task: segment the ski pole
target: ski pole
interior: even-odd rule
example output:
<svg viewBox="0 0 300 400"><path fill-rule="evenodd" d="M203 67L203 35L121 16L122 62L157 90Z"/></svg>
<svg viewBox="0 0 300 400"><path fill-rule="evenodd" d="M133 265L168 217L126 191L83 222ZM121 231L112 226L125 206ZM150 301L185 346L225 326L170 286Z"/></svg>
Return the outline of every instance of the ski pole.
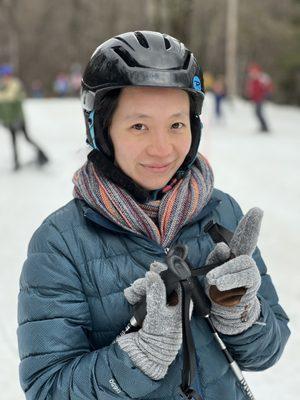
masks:
<svg viewBox="0 0 300 400"><path fill-rule="evenodd" d="M168 265L168 269L159 273L165 285L167 298L170 296L179 285L181 281L187 280L191 278L191 272L189 266L177 255L173 254L172 257L167 258ZM146 315L146 298L144 298L134 306L134 314L130 320L128 324L124 329L118 336L122 336L122 335L136 331L141 327L144 319Z"/></svg>
<svg viewBox="0 0 300 400"><path fill-rule="evenodd" d="M199 281L196 276L193 276L192 281L192 299L194 303L194 308L197 315L205 318L209 326L212 333L220 348L223 352L233 372L240 384L242 388L247 395L250 400L255 400L254 396L251 391L249 386L246 381L236 361L235 361L226 347L225 343L223 342L214 326L214 325L210 317L210 307L208 304L208 299Z"/></svg>
<svg viewBox="0 0 300 400"><path fill-rule="evenodd" d="M225 356L233 372L240 384L242 388L247 395L250 400L255 400L254 396L250 389L250 388L243 375L242 372L237 363L232 357L221 338L220 337L213 324L210 317L208 316L205 317L211 329L214 336Z"/></svg>

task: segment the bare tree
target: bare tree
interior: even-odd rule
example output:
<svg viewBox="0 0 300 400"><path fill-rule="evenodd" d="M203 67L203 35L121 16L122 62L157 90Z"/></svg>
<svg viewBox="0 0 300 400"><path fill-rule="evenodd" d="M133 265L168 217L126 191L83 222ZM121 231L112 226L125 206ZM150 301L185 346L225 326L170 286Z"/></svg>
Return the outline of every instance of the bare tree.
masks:
<svg viewBox="0 0 300 400"><path fill-rule="evenodd" d="M226 39L226 10L227 1L220 0L63 0L52 2L48 0L0 0L0 62L12 62L28 86L34 78L40 78L50 95L54 77L60 71L68 71L73 62L78 62L84 65L95 47L108 38L121 32L145 29L166 32L180 39L194 52L202 66L214 74L224 74L226 70L232 72L229 82L237 78L237 91L243 94L243 82L248 63L254 59L267 69L277 82L277 99L286 99L298 84L297 72L300 68L300 60L296 57L300 52L300 0L239 0L238 28L236 50L229 51L231 41ZM231 22L227 26L233 30L235 23ZM238 55L235 62L233 54Z"/></svg>
<svg viewBox="0 0 300 400"><path fill-rule="evenodd" d="M237 42L238 8L238 0L227 0L227 14L226 37L226 75L227 91L229 96L231 97L237 94Z"/></svg>
<svg viewBox="0 0 300 400"><path fill-rule="evenodd" d="M0 11L2 29L2 33L4 36L3 45L1 45L1 55L5 60L7 62L11 63L14 67L17 73L19 69L19 26L16 19L16 12L18 0L2 0L0 3Z"/></svg>

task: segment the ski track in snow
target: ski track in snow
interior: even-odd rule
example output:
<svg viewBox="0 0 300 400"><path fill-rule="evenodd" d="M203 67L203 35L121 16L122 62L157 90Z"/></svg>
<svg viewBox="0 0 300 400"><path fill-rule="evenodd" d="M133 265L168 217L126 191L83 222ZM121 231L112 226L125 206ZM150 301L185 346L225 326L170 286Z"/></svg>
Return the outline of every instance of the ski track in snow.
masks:
<svg viewBox="0 0 300 400"><path fill-rule="evenodd" d="M259 244L262 254L278 291L281 303L291 320L290 325L292 334L282 358L276 365L267 371L246 373L246 378L257 400L267 399L278 400L294 400L299 398L298 378L300 367L300 317L300 308L298 255L296 251L300 245L299 237L300 215L299 209L300 191L299 181L300 159L300 108L267 104L266 115L272 128L272 134L262 134L256 131L257 124L250 104L242 100L224 104L224 119L220 122L215 121L212 112L212 98L208 93L204 108L204 128L200 150L209 160L214 170L216 186L236 198L245 212L255 205L265 210ZM26 101L25 107L29 129L33 138L46 150L52 162L39 171L31 162L35 152L20 136L18 144L21 161L27 165L16 173L12 172L12 159L9 134L0 126L1 143L0 150L0 183L1 187L0 206L1 269L0 314L1 325L0 329L1 369L0 378L1 398L8 400L19 400L25 398L19 386L18 369L19 364L16 333L18 282L28 243L34 231L48 214L72 199L72 174L85 160L87 149L84 145L84 125L79 101L75 99L55 99L35 100Z"/></svg>

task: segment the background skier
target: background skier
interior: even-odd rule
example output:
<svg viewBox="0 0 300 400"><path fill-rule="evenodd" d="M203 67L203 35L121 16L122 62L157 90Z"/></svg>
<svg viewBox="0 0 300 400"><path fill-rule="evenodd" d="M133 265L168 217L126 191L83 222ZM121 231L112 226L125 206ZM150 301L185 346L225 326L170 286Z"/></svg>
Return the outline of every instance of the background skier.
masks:
<svg viewBox="0 0 300 400"><path fill-rule="evenodd" d="M220 76L217 76L213 83L212 87L213 95L214 93L215 107L215 115L218 120L219 120L223 117L223 113L222 104L226 96L226 88L225 79L223 75L218 75Z"/></svg>
<svg viewBox="0 0 300 400"><path fill-rule="evenodd" d="M254 63L249 66L248 71L248 76L246 86L246 94L249 99L253 102L255 110L255 114L260 124L260 132L269 132L269 127L264 114L264 108L265 100L269 98L273 90L272 82L270 76L266 74L258 64Z"/></svg>
<svg viewBox="0 0 300 400"><path fill-rule="evenodd" d="M13 68L8 64L0 65L0 122L2 122L5 127L7 127L11 135L14 161L14 170L18 170L20 168L20 164L17 147L17 134L20 133L23 135L27 142L31 144L36 150L36 161L38 165L44 165L48 160L48 158L38 145L29 136L26 125L22 104L25 97L25 92L22 84L20 80L13 76Z"/></svg>

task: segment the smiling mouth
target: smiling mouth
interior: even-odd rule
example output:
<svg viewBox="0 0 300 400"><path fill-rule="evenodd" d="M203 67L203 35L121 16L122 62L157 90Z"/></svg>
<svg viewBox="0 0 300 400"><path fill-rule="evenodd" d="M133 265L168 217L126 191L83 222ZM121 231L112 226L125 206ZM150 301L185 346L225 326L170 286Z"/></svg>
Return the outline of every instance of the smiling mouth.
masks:
<svg viewBox="0 0 300 400"><path fill-rule="evenodd" d="M148 165L146 164L142 164L143 167L153 172L163 172L165 171L171 166L172 162L165 164L152 164Z"/></svg>

